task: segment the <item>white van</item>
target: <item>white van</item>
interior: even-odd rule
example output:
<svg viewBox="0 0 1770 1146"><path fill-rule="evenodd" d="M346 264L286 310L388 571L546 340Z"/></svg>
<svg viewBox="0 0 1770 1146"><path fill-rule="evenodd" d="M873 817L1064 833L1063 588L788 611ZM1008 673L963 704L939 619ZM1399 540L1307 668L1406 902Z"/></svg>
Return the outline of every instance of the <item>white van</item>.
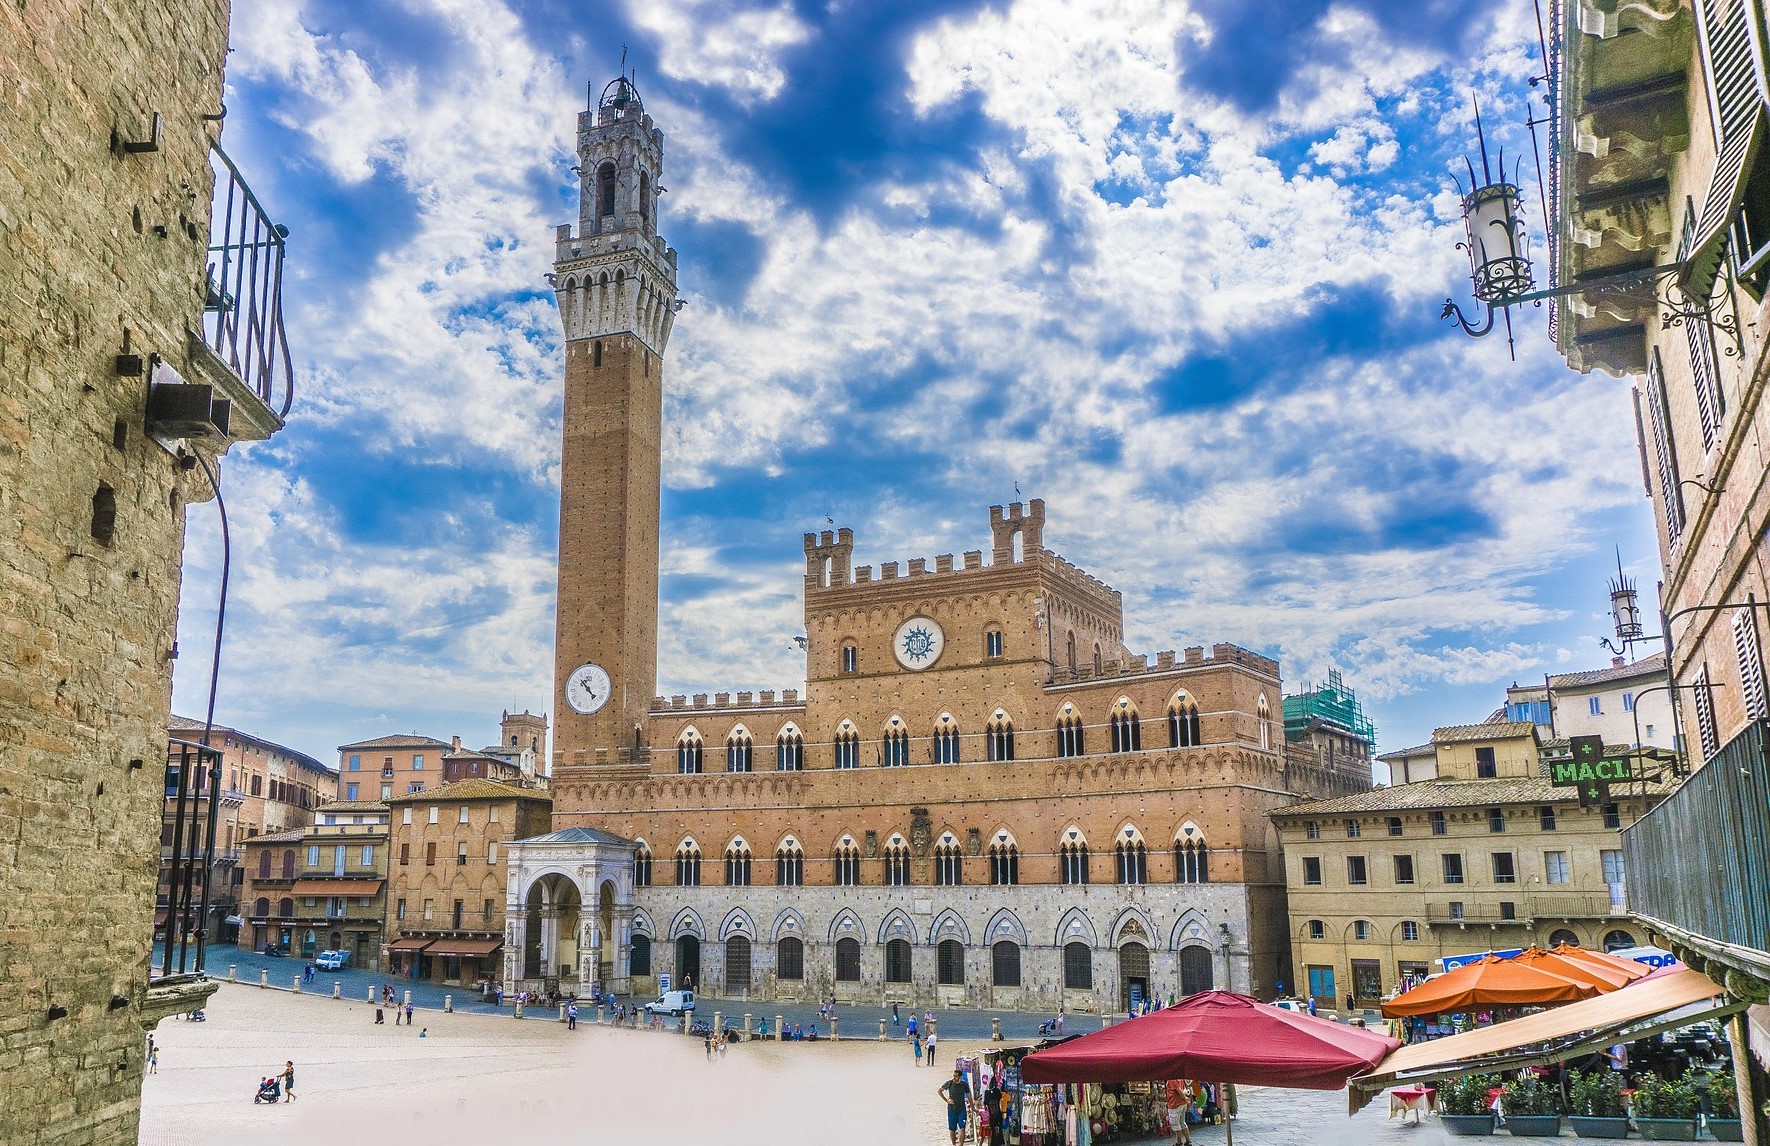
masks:
<svg viewBox="0 0 1770 1146"><path fill-rule="evenodd" d="M328 971L340 971L346 967L350 958L350 953L342 950L328 950L320 952L315 961L315 965L318 969Z"/></svg>
<svg viewBox="0 0 1770 1146"><path fill-rule="evenodd" d="M693 990L672 990L663 994L655 1001L645 1004L644 1010L647 1014L679 1016L685 1013L692 1013L695 1009L695 996Z"/></svg>

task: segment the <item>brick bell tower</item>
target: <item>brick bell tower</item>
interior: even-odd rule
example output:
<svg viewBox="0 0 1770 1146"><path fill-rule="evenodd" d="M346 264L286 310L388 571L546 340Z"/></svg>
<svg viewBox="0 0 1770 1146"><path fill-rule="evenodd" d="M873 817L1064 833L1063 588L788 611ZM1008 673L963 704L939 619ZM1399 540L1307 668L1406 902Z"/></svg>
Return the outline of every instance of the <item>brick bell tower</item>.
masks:
<svg viewBox="0 0 1770 1146"><path fill-rule="evenodd" d="M579 224L557 227L553 282L566 341L555 678L554 775L582 769L644 767L637 732L656 690L662 362L676 307L676 253L656 234L656 215L663 142L629 77L616 77L578 118Z"/></svg>

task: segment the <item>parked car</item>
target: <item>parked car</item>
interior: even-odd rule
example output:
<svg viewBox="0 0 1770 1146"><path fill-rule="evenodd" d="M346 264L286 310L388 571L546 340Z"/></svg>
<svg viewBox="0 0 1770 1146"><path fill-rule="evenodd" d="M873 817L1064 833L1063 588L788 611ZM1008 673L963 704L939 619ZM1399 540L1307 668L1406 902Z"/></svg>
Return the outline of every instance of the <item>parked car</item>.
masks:
<svg viewBox="0 0 1770 1146"><path fill-rule="evenodd" d="M315 961L315 965L319 970L328 971L339 971L344 969L350 960L350 953L342 950L326 950L319 953Z"/></svg>
<svg viewBox="0 0 1770 1146"><path fill-rule="evenodd" d="M286 956L289 951L288 945L284 944L270 943L263 948L262 953L267 956L277 957Z"/></svg>
<svg viewBox="0 0 1770 1146"><path fill-rule="evenodd" d="M693 990L673 990L663 994L657 1000L645 1004L644 1010L647 1014L677 1016L687 1013L692 1014L695 1009L695 996Z"/></svg>
<svg viewBox="0 0 1770 1146"><path fill-rule="evenodd" d="M1297 1013L1308 1013L1308 1007L1305 1001L1294 998L1281 998L1273 1001L1271 1005L1289 1011Z"/></svg>

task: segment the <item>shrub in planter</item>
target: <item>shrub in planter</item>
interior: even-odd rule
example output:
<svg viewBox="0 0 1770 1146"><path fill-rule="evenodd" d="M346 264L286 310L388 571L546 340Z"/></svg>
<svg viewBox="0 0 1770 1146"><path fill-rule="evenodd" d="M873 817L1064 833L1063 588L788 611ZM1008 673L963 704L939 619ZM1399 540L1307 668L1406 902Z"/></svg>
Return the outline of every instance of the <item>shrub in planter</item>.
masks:
<svg viewBox="0 0 1770 1146"><path fill-rule="evenodd" d="M1569 1120L1579 1137L1606 1138L1625 1138L1628 1133L1628 1121L1622 1093L1622 1076L1610 1070L1601 1069L1592 1071L1574 1071L1570 1083L1571 1107Z"/></svg>
<svg viewBox="0 0 1770 1146"><path fill-rule="evenodd" d="M1636 1126L1644 1139L1655 1140L1694 1141L1696 1130L1696 1118L1700 1105L1700 1098L1688 1077L1665 1081L1649 1074L1638 1083L1633 1099Z"/></svg>
<svg viewBox="0 0 1770 1146"><path fill-rule="evenodd" d="M1709 1077L1707 1089L1708 1105L1705 1121L1710 1133L1719 1141L1743 1142L1743 1131L1735 1076L1730 1066Z"/></svg>
<svg viewBox="0 0 1770 1146"><path fill-rule="evenodd" d="M1558 1088L1544 1083L1540 1077L1524 1071L1515 1079L1505 1084L1502 1097L1505 1127L1515 1136L1550 1137L1558 1135L1560 1127L1560 1094Z"/></svg>
<svg viewBox="0 0 1770 1146"><path fill-rule="evenodd" d="M1463 1076L1443 1083L1439 1087L1438 1097L1441 1123L1447 1132L1453 1135L1485 1135L1493 1133L1494 1116L1489 1105L1488 1092L1499 1082L1494 1075Z"/></svg>

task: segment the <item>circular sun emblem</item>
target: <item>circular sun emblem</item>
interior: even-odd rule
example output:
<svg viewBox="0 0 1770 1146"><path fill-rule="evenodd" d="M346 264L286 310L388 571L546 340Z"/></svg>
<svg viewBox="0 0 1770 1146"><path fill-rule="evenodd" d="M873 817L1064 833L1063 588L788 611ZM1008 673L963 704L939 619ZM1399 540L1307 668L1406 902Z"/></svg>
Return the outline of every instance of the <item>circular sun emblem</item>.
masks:
<svg viewBox="0 0 1770 1146"><path fill-rule="evenodd" d="M944 634L938 623L928 618L919 616L911 618L900 625L893 639L894 656L902 666L911 670L921 670L935 663L939 658L944 647Z"/></svg>

